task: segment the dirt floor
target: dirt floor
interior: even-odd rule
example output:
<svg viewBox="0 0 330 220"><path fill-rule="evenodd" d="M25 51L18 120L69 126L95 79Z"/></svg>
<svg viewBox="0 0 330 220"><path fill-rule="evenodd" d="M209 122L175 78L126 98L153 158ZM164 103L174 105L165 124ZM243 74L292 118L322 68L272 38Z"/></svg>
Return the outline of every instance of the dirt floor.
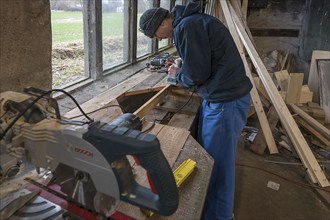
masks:
<svg viewBox="0 0 330 220"><path fill-rule="evenodd" d="M242 139L237 149L236 183L235 206L234 212L236 220L322 220L330 220L330 193L322 192L306 186L308 183L304 169L302 165L297 165L298 160L294 160L291 153L284 149L280 149L280 155L270 155L266 151L264 155L258 155L249 150L249 142ZM286 164L276 163L274 162L294 163L296 164ZM328 186L327 190L330 190Z"/></svg>

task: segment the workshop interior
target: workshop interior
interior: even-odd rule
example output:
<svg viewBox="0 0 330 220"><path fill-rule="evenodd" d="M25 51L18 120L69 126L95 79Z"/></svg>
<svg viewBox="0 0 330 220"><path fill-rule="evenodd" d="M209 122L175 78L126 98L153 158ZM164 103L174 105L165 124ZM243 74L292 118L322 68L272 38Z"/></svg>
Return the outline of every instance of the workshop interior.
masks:
<svg viewBox="0 0 330 220"><path fill-rule="evenodd" d="M236 177L233 219L240 220L278 219L289 220L330 219L330 108L329 104L330 66L330 1L326 0L98 0L2 0L0 6L0 219L44 219L87 220L201 219L215 160L198 141L203 99L194 89L181 86L177 79L169 74L171 66L183 67L185 61L181 59L173 38L159 40L145 36L139 28L139 22L143 12L156 6L172 11L177 5L199 4L199 12L213 16L220 20L230 32L244 65L246 74L253 87L250 92L251 100L246 124L238 140L236 154Z"/></svg>

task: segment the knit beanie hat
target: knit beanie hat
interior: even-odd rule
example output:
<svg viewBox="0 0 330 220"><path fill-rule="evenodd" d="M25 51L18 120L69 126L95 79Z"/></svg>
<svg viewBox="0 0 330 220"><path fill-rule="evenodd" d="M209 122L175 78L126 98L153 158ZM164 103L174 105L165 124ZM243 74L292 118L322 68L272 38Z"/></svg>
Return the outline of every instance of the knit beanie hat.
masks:
<svg viewBox="0 0 330 220"><path fill-rule="evenodd" d="M162 22L166 17L169 13L169 11L163 8L159 7L160 8L154 8L146 10L142 15L140 19L140 24L139 22L140 27L140 31L150 38L153 38L155 33Z"/></svg>

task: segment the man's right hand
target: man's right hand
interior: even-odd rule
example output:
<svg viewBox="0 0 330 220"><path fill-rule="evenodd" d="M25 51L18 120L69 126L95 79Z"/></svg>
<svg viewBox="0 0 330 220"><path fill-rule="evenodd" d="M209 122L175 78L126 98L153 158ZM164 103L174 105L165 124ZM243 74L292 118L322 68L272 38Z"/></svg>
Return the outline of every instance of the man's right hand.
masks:
<svg viewBox="0 0 330 220"><path fill-rule="evenodd" d="M175 64L174 64L170 66L168 70L168 75L173 78L175 79L176 77L176 73L182 68L180 68Z"/></svg>

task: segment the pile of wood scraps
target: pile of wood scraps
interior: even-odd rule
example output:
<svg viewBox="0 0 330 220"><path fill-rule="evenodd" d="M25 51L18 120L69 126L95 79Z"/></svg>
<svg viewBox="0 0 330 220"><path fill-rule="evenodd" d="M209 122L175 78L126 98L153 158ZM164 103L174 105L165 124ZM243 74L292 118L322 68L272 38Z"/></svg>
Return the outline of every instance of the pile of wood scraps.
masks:
<svg viewBox="0 0 330 220"><path fill-rule="evenodd" d="M246 20L239 1L231 0L220 0L216 1L212 1L213 7L219 6L217 10L213 9L208 11L210 14L217 17L225 23L231 34L241 55L247 75L250 79L253 85L251 93L253 108L251 115L255 112L258 118L260 127L258 127L259 131L253 141L250 148L255 152L262 155L267 147L270 154L278 154L281 147L293 151L301 161L312 183L317 183L323 187L329 187L329 182L326 176L316 158L317 154L313 149L318 148L329 152L330 131L326 126L326 111L322 106L330 106L325 100L329 100L329 96L325 97L321 106L314 100L315 90L310 89L310 83L304 85L304 73L291 72L291 64L292 56L288 50L282 55L276 54L276 61L271 68L267 68L259 55L253 42L253 38L246 23ZM328 67L326 63L322 63L319 69L325 73ZM323 74L323 80L329 79L329 74ZM329 156L322 159L329 160ZM321 95L326 96L326 91ZM316 61L313 67L317 67ZM252 61L253 66L249 65Z"/></svg>

